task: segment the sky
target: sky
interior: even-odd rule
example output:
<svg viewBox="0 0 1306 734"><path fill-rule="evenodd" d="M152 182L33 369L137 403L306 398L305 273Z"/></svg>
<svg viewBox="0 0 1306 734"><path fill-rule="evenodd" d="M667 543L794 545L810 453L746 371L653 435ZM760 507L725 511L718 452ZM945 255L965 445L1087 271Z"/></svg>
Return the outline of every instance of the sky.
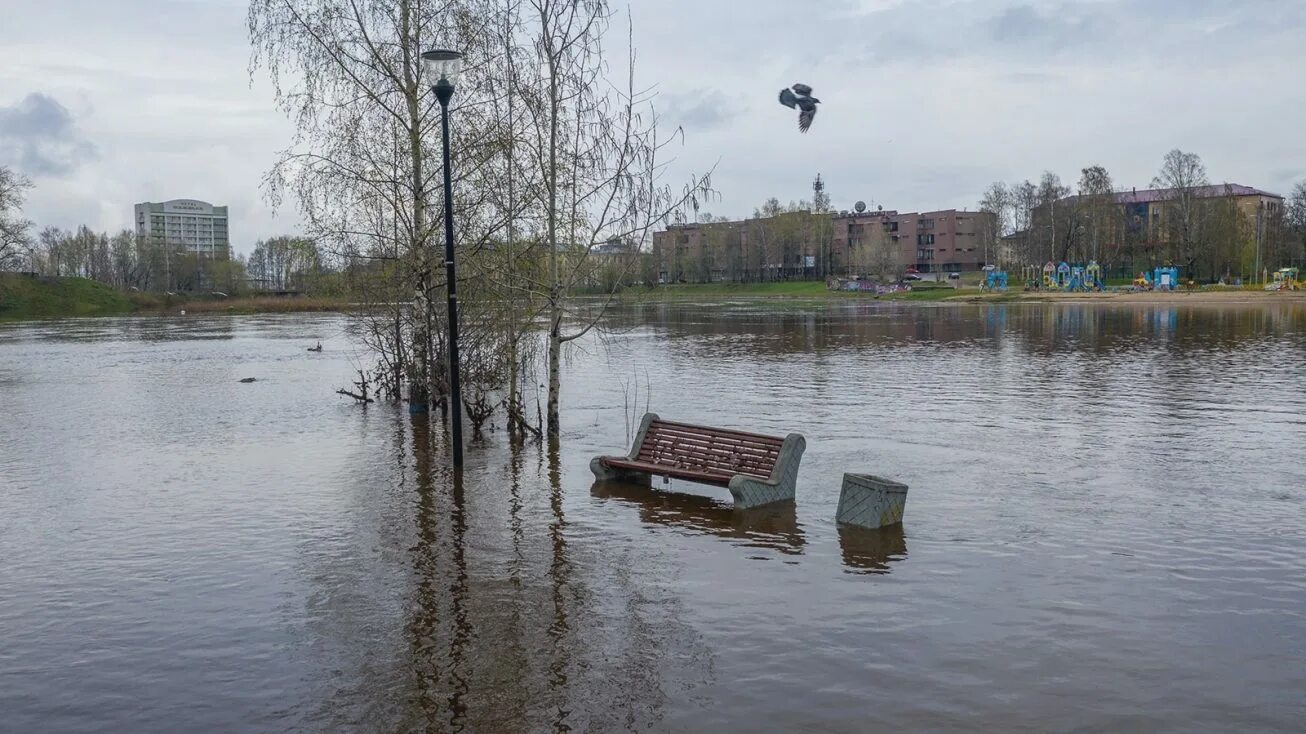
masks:
<svg viewBox="0 0 1306 734"><path fill-rule="evenodd" d="M1085 166L1103 165L1121 189L1148 187L1166 152L1175 147L1201 155L1213 181L1246 184L1285 195L1306 176L1306 86L1299 81L1306 62L1306 0L785 0L612 0L633 18L639 82L656 86L663 124L684 129L665 180L674 184L711 169L716 197L702 208L716 216L745 217L768 198L810 199L812 178L821 173L835 209L851 209L857 200L902 211L973 207L994 180L1035 180L1047 169L1073 184ZM293 203L272 209L260 185L293 132L262 74L250 75L245 0L0 0L0 162L25 172L35 183L25 214L39 225L113 230L131 226L133 203L191 197L230 207L233 248L247 254L257 239L300 231ZM776 102L780 87L808 83L822 103L810 133L799 134L795 113ZM624 20L614 25L614 53L624 44Z"/></svg>

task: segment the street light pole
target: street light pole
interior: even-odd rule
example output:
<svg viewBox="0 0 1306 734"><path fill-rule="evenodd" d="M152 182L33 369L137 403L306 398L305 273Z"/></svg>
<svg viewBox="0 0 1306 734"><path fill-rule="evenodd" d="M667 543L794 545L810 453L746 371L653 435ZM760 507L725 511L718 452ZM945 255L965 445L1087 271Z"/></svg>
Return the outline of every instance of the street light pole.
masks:
<svg viewBox="0 0 1306 734"><path fill-rule="evenodd" d="M427 71L438 80L432 86L441 107L442 126L445 245L445 258L447 301L449 371L450 403L453 465L457 470L463 467L463 454L459 357L458 346L458 312L456 288L449 119L448 104L454 94L454 83L461 68L462 54L456 51L436 50L422 53L423 61Z"/></svg>

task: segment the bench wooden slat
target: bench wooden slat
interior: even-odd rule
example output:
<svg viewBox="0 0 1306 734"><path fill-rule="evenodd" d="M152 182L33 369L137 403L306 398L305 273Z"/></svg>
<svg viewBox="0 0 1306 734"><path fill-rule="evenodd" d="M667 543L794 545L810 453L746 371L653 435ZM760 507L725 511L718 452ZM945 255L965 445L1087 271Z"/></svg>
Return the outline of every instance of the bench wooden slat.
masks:
<svg viewBox="0 0 1306 734"><path fill-rule="evenodd" d="M776 456L779 452L779 446L761 446L735 443L710 436L693 436L681 434L668 434L650 431L644 440L644 444L652 444L667 445L676 444L683 445L688 448L701 447L706 449L713 448L741 454L756 456Z"/></svg>
<svg viewBox="0 0 1306 734"><path fill-rule="evenodd" d="M753 433L656 420L649 425L634 459L604 457L602 462L611 467L690 479L713 484L729 485L729 477L740 474L764 479L770 476L778 460L782 439Z"/></svg>
<svg viewBox="0 0 1306 734"><path fill-rule="evenodd" d="M761 450L757 451L742 451L727 445L716 444L705 440L670 439L654 437L649 437L641 445L637 455L640 460L657 461L663 456L678 457L687 457L716 464L726 469L743 468L755 469L768 476L778 457L778 452Z"/></svg>
<svg viewBox="0 0 1306 734"><path fill-rule="evenodd" d="M646 449L650 450L712 453L716 453L733 456L738 456L760 461L773 461L778 455L778 451L762 449L743 449L726 444L722 444L700 439L676 439L658 436L649 436L641 445L641 451Z"/></svg>
<svg viewBox="0 0 1306 734"><path fill-rule="evenodd" d="M649 436L672 437L712 441L726 445L736 446L749 449L778 451L783 442L781 439L765 440L699 431L686 431L682 429L669 430L658 427L650 427Z"/></svg>
<svg viewBox="0 0 1306 734"><path fill-rule="evenodd" d="M634 460L646 463L661 465L697 467L706 470L733 473L744 473L757 476L768 477L773 466L769 465L742 462L738 463L720 459L708 460L702 460L694 457L652 456L640 454Z"/></svg>
<svg viewBox="0 0 1306 734"><path fill-rule="evenodd" d="M653 422L654 427L659 425L667 427L687 429L699 431L707 431L728 434L732 434L743 437L757 439L761 439L774 442L778 444L783 442L783 439L772 436L730 429L707 427L671 421L659 420Z"/></svg>

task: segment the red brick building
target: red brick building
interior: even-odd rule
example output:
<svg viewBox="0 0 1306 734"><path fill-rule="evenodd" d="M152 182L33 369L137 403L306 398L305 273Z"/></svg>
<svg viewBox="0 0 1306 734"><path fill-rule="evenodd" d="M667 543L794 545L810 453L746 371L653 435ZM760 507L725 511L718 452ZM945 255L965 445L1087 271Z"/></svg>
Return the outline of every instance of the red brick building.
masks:
<svg viewBox="0 0 1306 734"><path fill-rule="evenodd" d="M993 214L951 209L918 213L900 213L896 211L844 212L834 215L831 259L835 275L859 275L873 264L889 259L900 271L912 266L921 272L976 271L987 262L983 240L986 231L993 231Z"/></svg>

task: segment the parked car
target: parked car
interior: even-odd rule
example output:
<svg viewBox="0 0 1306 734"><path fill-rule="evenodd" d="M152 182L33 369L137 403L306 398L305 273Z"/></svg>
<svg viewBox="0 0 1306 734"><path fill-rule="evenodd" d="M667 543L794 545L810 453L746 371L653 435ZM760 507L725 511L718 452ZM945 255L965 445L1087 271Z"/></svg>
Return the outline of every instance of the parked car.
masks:
<svg viewBox="0 0 1306 734"><path fill-rule="evenodd" d="M950 272L947 277L950 280L958 280L961 278L961 274L958 272Z"/></svg>
<svg viewBox="0 0 1306 734"><path fill-rule="evenodd" d="M920 276L913 272L909 271L903 276L902 280L907 281L918 281L922 280Z"/></svg>

